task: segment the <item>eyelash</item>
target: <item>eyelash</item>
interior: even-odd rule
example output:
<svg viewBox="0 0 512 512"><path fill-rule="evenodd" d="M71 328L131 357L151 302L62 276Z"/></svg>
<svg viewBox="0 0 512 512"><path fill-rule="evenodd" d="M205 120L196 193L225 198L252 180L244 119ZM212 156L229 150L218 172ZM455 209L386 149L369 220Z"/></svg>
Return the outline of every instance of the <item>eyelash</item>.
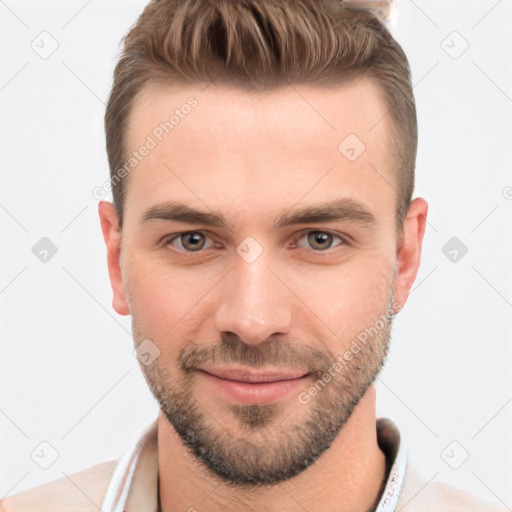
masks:
<svg viewBox="0 0 512 512"><path fill-rule="evenodd" d="M316 229L311 229L304 231L293 240L292 248L304 248L297 246L297 242L306 237L312 233L316 233L327 234L340 240L339 244L324 250L316 250L312 249L313 252L320 254L329 254L337 247L345 245L351 246L350 241L348 237L332 231ZM190 234L200 234L208 237L208 233L201 231L185 231L164 238L162 242L163 246L172 245L173 240L180 240L181 235ZM180 252L190 254L200 253L212 247L203 248L197 251L189 251L185 249L180 249L172 246Z"/></svg>

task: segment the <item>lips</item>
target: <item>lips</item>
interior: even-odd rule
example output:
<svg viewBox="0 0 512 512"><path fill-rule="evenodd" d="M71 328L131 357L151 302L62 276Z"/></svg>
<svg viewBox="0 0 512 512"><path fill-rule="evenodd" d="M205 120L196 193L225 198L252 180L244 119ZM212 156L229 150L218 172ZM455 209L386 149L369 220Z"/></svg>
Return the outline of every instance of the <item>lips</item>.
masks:
<svg viewBox="0 0 512 512"><path fill-rule="evenodd" d="M201 367L199 370L219 378L231 381L245 382L250 383L263 383L285 381L299 379L311 373L306 369L280 369L276 368L260 369L251 369L239 367L240 368L217 365L213 367Z"/></svg>
<svg viewBox="0 0 512 512"><path fill-rule="evenodd" d="M200 375L209 388L213 390L216 396L228 401L243 404L263 404L277 401L291 395L293 391L297 391L300 387L304 386L310 374L307 369L274 368L256 369L251 368L215 365L215 366L198 368Z"/></svg>

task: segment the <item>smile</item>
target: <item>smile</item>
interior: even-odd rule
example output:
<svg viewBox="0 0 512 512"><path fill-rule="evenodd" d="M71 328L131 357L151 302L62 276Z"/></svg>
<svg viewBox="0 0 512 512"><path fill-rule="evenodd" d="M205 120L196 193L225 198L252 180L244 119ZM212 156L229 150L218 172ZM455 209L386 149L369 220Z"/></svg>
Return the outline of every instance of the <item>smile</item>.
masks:
<svg viewBox="0 0 512 512"><path fill-rule="evenodd" d="M272 402L284 397L301 386L310 374L307 370L300 369L288 370L249 370L242 368L214 367L216 368L199 369L199 374L225 399L245 404L259 404Z"/></svg>

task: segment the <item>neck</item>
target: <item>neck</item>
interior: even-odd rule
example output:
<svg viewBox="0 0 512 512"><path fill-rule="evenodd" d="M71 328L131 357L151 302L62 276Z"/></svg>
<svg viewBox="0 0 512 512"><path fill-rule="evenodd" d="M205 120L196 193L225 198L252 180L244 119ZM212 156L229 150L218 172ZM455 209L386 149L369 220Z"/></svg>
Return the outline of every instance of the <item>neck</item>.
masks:
<svg viewBox="0 0 512 512"><path fill-rule="evenodd" d="M286 512L304 509L309 511L320 510L327 512L364 512L374 510L379 500L386 475L386 460L377 443L375 403L375 388L371 386L355 408L353 413L329 448L322 454L318 460L301 473L284 482L263 488L237 488L219 480L184 446L176 432L161 412L158 419L159 487L161 508L162 512L174 512L197 509L203 512L234 512L242 509Z"/></svg>

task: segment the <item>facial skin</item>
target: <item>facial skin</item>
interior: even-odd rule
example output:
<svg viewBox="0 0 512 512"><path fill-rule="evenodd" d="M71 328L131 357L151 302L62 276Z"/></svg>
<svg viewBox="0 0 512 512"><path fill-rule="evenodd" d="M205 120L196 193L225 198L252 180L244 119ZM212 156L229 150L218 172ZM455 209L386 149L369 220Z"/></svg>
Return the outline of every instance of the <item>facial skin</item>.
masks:
<svg viewBox="0 0 512 512"><path fill-rule="evenodd" d="M114 309L121 315L131 314L135 346L148 338L161 353L151 365L139 364L162 412L159 417L159 476L162 511L196 506L206 510L298 510L297 501L308 510L371 510L378 502L385 474L385 459L376 442L374 380L382 367L390 340L392 317L405 303L418 270L428 205L421 197L412 202L400 240L395 227L396 181L388 154L389 115L376 86L366 79L326 91L302 85L258 96L221 86L146 87L133 104L127 135L127 153L137 150L161 122L193 96L198 105L173 128L129 174L122 231L112 204L100 201L99 213L106 246ZM307 375L293 391L272 402L241 404L220 392L201 370L221 365L248 369L301 369ZM380 331L349 360L343 359L342 370L306 403L299 400L352 345L360 333L388 314ZM319 207L337 200L351 201L368 211L336 219L314 218L273 226L279 219L309 207ZM224 218L224 226L158 218L142 219L152 207L173 202ZM353 162L337 149L348 134L356 134L367 149Z"/></svg>

